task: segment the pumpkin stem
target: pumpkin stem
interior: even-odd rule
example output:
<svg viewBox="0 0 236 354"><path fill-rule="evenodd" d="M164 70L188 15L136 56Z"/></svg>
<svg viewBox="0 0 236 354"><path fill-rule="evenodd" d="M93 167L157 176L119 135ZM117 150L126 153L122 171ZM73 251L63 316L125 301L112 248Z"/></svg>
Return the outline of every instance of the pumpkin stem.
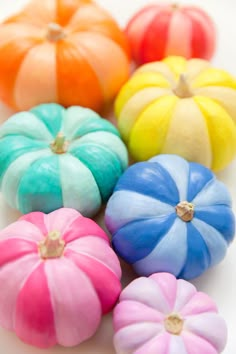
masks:
<svg viewBox="0 0 236 354"><path fill-rule="evenodd" d="M188 222L192 220L194 216L194 206L193 204L186 201L182 201L175 207L177 215L183 220L183 221Z"/></svg>
<svg viewBox="0 0 236 354"><path fill-rule="evenodd" d="M50 145L52 151L57 154L62 154L66 152L68 147L68 141L67 143L66 138L62 132L59 132L55 139Z"/></svg>
<svg viewBox="0 0 236 354"><path fill-rule="evenodd" d="M187 81L187 79L185 75L183 74L181 74L179 78L179 80L176 87L173 91L175 94L176 95L181 98L188 98L193 96L193 94L191 90Z"/></svg>
<svg viewBox="0 0 236 354"><path fill-rule="evenodd" d="M171 6L172 10L174 11L179 9L180 7L181 6L177 3L173 3Z"/></svg>
<svg viewBox="0 0 236 354"><path fill-rule="evenodd" d="M46 37L49 41L56 42L64 38L65 38L66 35L64 29L59 24L55 23L49 23L47 28L47 32Z"/></svg>
<svg viewBox="0 0 236 354"><path fill-rule="evenodd" d="M177 314L173 313L174 314L171 314L165 319L164 324L166 331L174 335L180 335L183 329L184 320Z"/></svg>
<svg viewBox="0 0 236 354"><path fill-rule="evenodd" d="M61 239L61 235L59 231L53 230L55 231L52 231L46 236L44 240L39 243L39 250L41 257L41 258L45 259L52 258L58 258L62 256L64 249L65 245L65 241Z"/></svg>

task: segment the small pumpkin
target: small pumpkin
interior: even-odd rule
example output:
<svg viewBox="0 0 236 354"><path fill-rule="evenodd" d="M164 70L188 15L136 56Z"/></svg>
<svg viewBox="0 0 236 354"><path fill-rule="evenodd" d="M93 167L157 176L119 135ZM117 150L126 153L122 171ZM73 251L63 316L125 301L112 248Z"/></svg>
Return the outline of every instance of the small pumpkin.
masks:
<svg viewBox="0 0 236 354"><path fill-rule="evenodd" d="M104 10L91 0L33 0L19 13L12 16L0 25L0 98L8 105L17 110L27 110L41 103L56 102L65 106L80 105L99 111L103 108L105 104L114 98L123 83L128 79L129 71L129 65L127 41L124 35L113 18Z"/></svg>
<svg viewBox="0 0 236 354"><path fill-rule="evenodd" d="M112 242L115 250L124 260L132 265L138 274L147 276L156 272L168 272L180 278L189 279L199 276L210 267L215 265L223 259L235 233L235 219L232 209L232 201L229 193L225 185L216 179L215 175L208 169L198 163L189 163L181 157L173 155L160 155L146 162L137 163L128 168L119 180L107 205L105 219L107 228L112 234Z"/></svg>
<svg viewBox="0 0 236 354"><path fill-rule="evenodd" d="M17 113L4 123L0 129L0 184L3 194L10 205L24 213L35 211L42 211L47 213L64 206L76 209L86 216L94 215L99 209L102 203L109 198L118 179L128 164L127 152L116 128L110 123L91 110L75 106L65 109L61 106L56 104L44 104L35 107L28 112Z"/></svg>
<svg viewBox="0 0 236 354"><path fill-rule="evenodd" d="M216 29L213 21L207 13L202 9L195 6L172 4L157 4L149 4L137 12L131 19L128 24L126 31L130 44L134 60L140 64L160 60L170 55L178 55L188 58L186 59L195 58L210 59L214 53L216 44Z"/></svg>
<svg viewBox="0 0 236 354"><path fill-rule="evenodd" d="M236 149L236 79L223 70L212 68L207 61L197 59L187 60L181 57L169 57L160 62L146 64L136 71L133 76L122 88L116 102L116 113L118 120L118 126L122 136L127 144L134 159L138 161L146 160L158 154L164 153L180 155L188 160L200 163L216 171L221 169L231 162L235 155Z"/></svg>
<svg viewBox="0 0 236 354"><path fill-rule="evenodd" d="M114 343L117 354L202 354L219 354L224 350L227 340L227 329L225 321L218 313L217 307L213 300L206 294L202 292L198 292L192 284L183 280L177 280L173 275L166 273L152 274L148 279L143 277L135 280L126 287L122 292L120 296L120 301L114 311L113 320L115 332Z"/></svg>
<svg viewBox="0 0 236 354"><path fill-rule="evenodd" d="M40 212L34 212L24 216L0 232L0 280L2 285L0 295L0 325L9 330L15 331L18 337L27 343L42 348L51 347L57 343L63 346L75 346L93 335L99 326L102 314L109 312L114 305L121 291L121 286L120 282L121 272L119 261L109 244L109 239L102 229L93 221L84 217L75 210L64 208L47 215Z"/></svg>

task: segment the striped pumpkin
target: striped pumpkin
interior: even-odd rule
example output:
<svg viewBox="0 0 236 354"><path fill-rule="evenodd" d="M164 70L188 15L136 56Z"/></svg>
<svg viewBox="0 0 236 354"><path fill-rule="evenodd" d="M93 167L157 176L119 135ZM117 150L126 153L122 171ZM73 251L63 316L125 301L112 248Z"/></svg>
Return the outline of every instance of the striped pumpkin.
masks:
<svg viewBox="0 0 236 354"><path fill-rule="evenodd" d="M128 168L117 183L114 192L107 205L105 218L108 229L112 234L112 240L115 251L125 260L132 265L138 274L146 276L156 272L168 272L180 278L190 279L199 276L210 267L221 261L225 256L228 244L232 241L235 231L235 218L231 208L232 204L231 198L225 185L217 180L213 173L202 165L195 163L189 163L177 155L160 155L147 162L138 163Z"/></svg>
<svg viewBox="0 0 236 354"><path fill-rule="evenodd" d="M198 292L192 284L181 279L178 280L173 276L167 273L152 274L148 279L144 277L136 279L127 286L122 292L120 298L120 302L116 307L114 311L113 320L115 332L114 340L114 344L117 354L219 354L223 351L227 343L227 327L223 318L219 315L217 307L213 300L206 294L202 292Z"/></svg>
<svg viewBox="0 0 236 354"><path fill-rule="evenodd" d="M47 348L57 344L67 347L77 345L92 336L98 328L102 315L108 312L113 308L121 290L120 278L121 272L119 261L110 246L108 237L100 227L92 220L84 217L73 209L62 208L47 215L40 212L34 212L23 216L16 222L10 225L0 232L0 281L2 285L0 295L0 324L8 330L15 331L18 337L27 343L42 348Z"/></svg>
<svg viewBox="0 0 236 354"><path fill-rule="evenodd" d="M81 105L99 111L114 98L123 83L129 78L129 64L127 40L112 17L92 0L31 0L20 13L15 14L0 25L0 99L16 110L27 110L41 103L56 102L64 106Z"/></svg>
<svg viewBox="0 0 236 354"><path fill-rule="evenodd" d="M222 169L230 163L236 154L236 79L223 70L211 67L209 62L199 59L192 59L188 61L182 57L169 57L160 62L156 62L144 65L138 69L121 90L116 101L116 115L118 119L118 127L124 140L128 146L131 154L135 160L140 161L146 160L158 154L175 154L180 155L190 161L198 162L216 171Z"/></svg>
<svg viewBox="0 0 236 354"><path fill-rule="evenodd" d="M5 198L12 207L18 209L23 213L34 211L42 211L47 213L63 206L74 208L86 215L93 215L98 211L102 203L108 199L118 179L127 166L127 151L115 127L106 120L101 118L91 110L75 106L66 110L62 106L55 104L45 104L37 106L28 112L17 113L2 125L0 132L0 185Z"/></svg>
<svg viewBox="0 0 236 354"><path fill-rule="evenodd" d="M145 7L135 14L128 24L126 31L131 47L133 57L136 62L141 64L157 60L160 60L169 55L180 55L188 58L197 58L210 59L215 51L216 33L215 26L212 20L205 11L200 8L193 6L188 6L157 4L153 4Z"/></svg>

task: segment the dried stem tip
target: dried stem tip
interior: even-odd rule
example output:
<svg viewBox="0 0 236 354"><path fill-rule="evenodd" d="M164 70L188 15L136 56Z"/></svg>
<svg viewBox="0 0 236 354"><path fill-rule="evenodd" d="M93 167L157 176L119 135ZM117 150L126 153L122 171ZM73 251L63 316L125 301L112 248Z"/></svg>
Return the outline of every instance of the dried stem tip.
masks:
<svg viewBox="0 0 236 354"><path fill-rule="evenodd" d="M54 258L59 258L62 256L64 249L65 245L65 241L61 239L61 235L60 232L55 230L56 231L51 231L45 238L44 240L39 243L39 251L41 258L45 259Z"/></svg>
<svg viewBox="0 0 236 354"><path fill-rule="evenodd" d="M59 24L55 23L49 23L47 29L46 37L49 41L54 42L56 42L66 37L66 34L63 28Z"/></svg>
<svg viewBox="0 0 236 354"><path fill-rule="evenodd" d="M183 74L181 74L178 81L177 85L173 91L175 95L179 97L180 98L189 98L193 96L193 94L187 81L187 79L185 75Z"/></svg>
<svg viewBox="0 0 236 354"><path fill-rule="evenodd" d="M193 204L186 201L182 201L175 207L177 215L183 220L183 221L188 222L192 220L194 216L194 206Z"/></svg>

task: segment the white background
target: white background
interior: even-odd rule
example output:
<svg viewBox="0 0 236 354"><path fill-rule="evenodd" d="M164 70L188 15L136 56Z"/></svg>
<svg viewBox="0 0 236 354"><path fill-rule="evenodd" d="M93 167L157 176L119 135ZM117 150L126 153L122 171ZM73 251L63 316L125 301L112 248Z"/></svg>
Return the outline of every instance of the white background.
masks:
<svg viewBox="0 0 236 354"><path fill-rule="evenodd" d="M220 312L227 322L229 335L227 346L223 354L235 354L236 352L236 283L236 239L230 247L226 258L221 264L210 270L201 277L193 281L199 290L205 292L212 297L217 302ZM217 24L218 30L218 45L217 52L213 60L214 65L226 69L236 76L236 0L186 0L185 3L201 6L209 12ZM104 319L99 330L95 336L90 340L76 348L67 349L59 347L44 351L28 346L18 340L15 335L4 330L0 329L0 354L39 354L43 352L53 354L113 354L114 350L112 346L112 330L111 315L107 315ZM146 0L101 0L96 1L110 11L122 26L126 24L131 15L142 6L148 3ZM226 183L232 194L234 201L234 210L236 213L236 161L217 176ZM20 214L10 209L5 203L0 194L0 229L1 229L18 218ZM0 0L0 20L19 9L28 0ZM126 285L134 276L129 266L123 265L123 284ZM8 108L0 103L0 123L10 116L11 112ZM0 284L0 289L5 285ZM184 1L178 1L180 4Z"/></svg>

